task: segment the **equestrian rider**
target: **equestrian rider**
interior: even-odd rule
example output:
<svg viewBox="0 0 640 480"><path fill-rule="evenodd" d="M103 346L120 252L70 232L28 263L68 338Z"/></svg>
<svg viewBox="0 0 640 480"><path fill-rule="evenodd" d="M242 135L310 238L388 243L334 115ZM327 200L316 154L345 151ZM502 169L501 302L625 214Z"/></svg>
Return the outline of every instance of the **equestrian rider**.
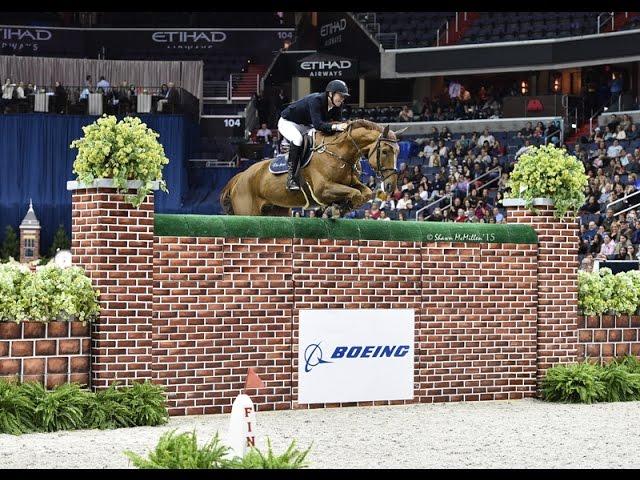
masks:
<svg viewBox="0 0 640 480"><path fill-rule="evenodd" d="M281 117L278 122L278 129L282 136L288 140L290 144L288 160L288 175L286 187L289 191L300 190L298 175L298 168L303 140L303 136L313 127L317 130L329 135L346 129L347 123L328 123L341 120L342 106L349 93L346 83L341 80L333 80L328 83L324 92L312 93L289 105L281 112Z"/></svg>

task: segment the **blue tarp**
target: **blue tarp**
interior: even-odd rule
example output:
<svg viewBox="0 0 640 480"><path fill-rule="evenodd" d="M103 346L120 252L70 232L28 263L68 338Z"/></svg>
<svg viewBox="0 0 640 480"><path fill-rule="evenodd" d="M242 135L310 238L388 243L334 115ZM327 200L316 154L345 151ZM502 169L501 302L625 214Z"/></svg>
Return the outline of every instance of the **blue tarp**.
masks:
<svg viewBox="0 0 640 480"><path fill-rule="evenodd" d="M46 255L59 224L63 224L68 235L71 231L71 192L66 190L66 181L76 179L71 170L78 150L68 148L72 141L83 136L82 127L96 121L96 116L74 115L19 114L0 116L0 240L4 239L4 230L8 224L17 230L28 209L29 199L33 199L34 208L41 225L41 252ZM156 211L164 213L183 213L183 197L187 189L187 158L192 153L190 149L199 132L199 127L185 117L178 115L141 115L140 117L146 124L160 135L159 139L170 162L164 169L163 174L168 185L169 195L159 191L156 196Z"/></svg>

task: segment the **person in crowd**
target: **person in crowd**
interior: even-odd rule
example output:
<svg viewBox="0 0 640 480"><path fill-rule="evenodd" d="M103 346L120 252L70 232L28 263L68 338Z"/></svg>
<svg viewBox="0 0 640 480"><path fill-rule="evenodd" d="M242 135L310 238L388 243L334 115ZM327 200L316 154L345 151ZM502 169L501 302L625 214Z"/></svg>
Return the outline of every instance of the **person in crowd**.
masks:
<svg viewBox="0 0 640 480"><path fill-rule="evenodd" d="M159 113L164 113L168 110L167 106L171 108L172 112L175 112L175 110L179 104L180 99L180 95L178 91L173 82L168 82L168 89L165 98L159 100L157 105L157 109Z"/></svg>
<svg viewBox="0 0 640 480"><path fill-rule="evenodd" d="M54 91L54 105L55 113L64 113L66 109L67 101L67 93L65 89L60 81L56 81Z"/></svg>
<svg viewBox="0 0 640 480"><path fill-rule="evenodd" d="M270 143L271 139L273 135L270 129L268 128L266 123L261 124L261 128L257 131L256 135L257 139L263 143Z"/></svg>
<svg viewBox="0 0 640 480"><path fill-rule="evenodd" d="M401 112L400 112L398 117L399 121L404 122L409 122L413 120L413 111L408 107L410 106L407 105L403 106Z"/></svg>

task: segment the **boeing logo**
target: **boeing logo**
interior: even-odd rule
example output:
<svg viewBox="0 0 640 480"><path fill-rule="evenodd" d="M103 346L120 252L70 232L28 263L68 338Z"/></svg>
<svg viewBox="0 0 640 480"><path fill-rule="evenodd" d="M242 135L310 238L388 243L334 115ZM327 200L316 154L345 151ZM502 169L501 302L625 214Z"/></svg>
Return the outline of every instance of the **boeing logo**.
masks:
<svg viewBox="0 0 640 480"><path fill-rule="evenodd" d="M334 359L351 358L389 358L394 357L398 358L406 356L410 350L410 345L391 345L365 346L356 345L352 346L336 346L330 358ZM319 343L307 345L304 355L305 365L305 372L309 372L314 367L324 363L334 363L330 361L323 360L322 356L323 354Z"/></svg>
<svg viewBox="0 0 640 480"><path fill-rule="evenodd" d="M322 359L323 353L318 342L318 344L311 344L306 347L304 355L305 363L305 372L309 373L311 369L316 366L325 363L332 363Z"/></svg>

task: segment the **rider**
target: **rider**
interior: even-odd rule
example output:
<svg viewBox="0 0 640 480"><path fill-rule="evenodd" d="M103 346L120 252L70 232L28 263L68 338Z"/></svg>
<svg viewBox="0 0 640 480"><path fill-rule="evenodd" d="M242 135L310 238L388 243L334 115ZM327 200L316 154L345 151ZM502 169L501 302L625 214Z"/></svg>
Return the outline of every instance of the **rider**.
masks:
<svg viewBox="0 0 640 480"><path fill-rule="evenodd" d="M341 108L345 100L349 95L349 91L345 82L341 80L332 80L327 84L325 92L313 93L308 95L286 107L281 113L281 117L278 122L278 129L282 136L288 140L290 144L288 160L288 175L286 187L289 191L300 190L298 179L298 166L303 137L312 127L326 134L332 134L338 131L345 131L347 123L328 123L332 121L340 121L342 112Z"/></svg>

